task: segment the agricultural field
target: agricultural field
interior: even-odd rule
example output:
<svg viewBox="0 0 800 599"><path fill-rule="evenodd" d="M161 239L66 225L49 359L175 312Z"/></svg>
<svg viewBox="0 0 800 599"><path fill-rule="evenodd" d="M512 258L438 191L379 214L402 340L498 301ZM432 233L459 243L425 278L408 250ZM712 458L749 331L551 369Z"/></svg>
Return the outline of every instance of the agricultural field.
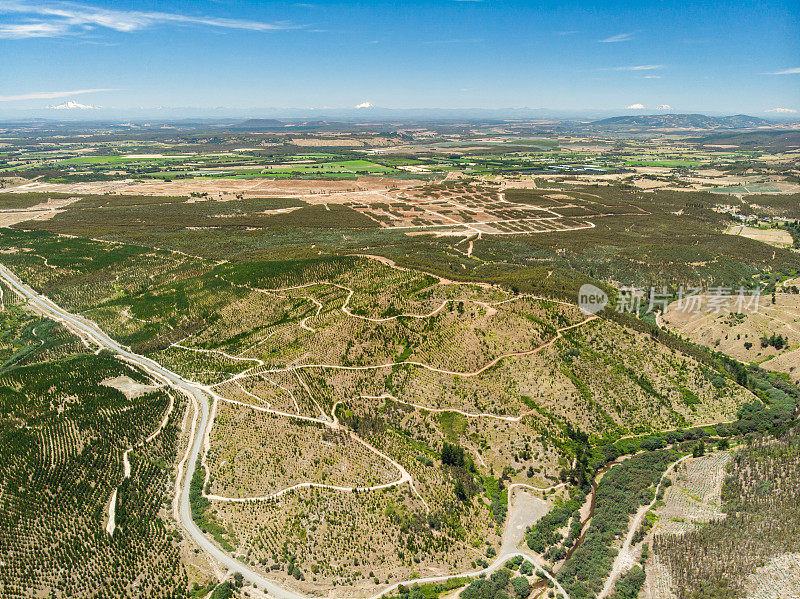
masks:
<svg viewBox="0 0 800 599"><path fill-rule="evenodd" d="M518 187L520 182L488 183L445 182L421 185L406 181L370 180L349 187L311 181L271 181L264 185L231 187L181 183L177 185L132 184L113 189L101 183L60 186L36 182L38 191L20 193L37 207L3 213L16 228L94 237L100 228L104 240L175 250L188 254L238 262L360 253L378 254L402 266L432 271L451 279L492 282L571 300L585 277L613 284L647 287L710 286L751 287L757 282L791 277L800 271L800 257L789 247L772 247L758 239L727 234L733 220L751 213L792 215L791 204L777 196L759 196L750 204L729 205L725 196L705 192L669 191L645 192L622 185L574 185L559 183L547 188ZM41 190L62 189L58 193Z"/></svg>
<svg viewBox="0 0 800 599"><path fill-rule="evenodd" d="M330 182L356 182L367 177L386 176L398 181L432 181L461 176L491 180L533 181L537 177L562 178L581 183L623 181L643 189L715 190L722 194L797 193L795 145L790 134L740 142L734 137L731 144L690 130L670 134L626 135L614 127L519 123L507 123L502 127L424 123L411 123L394 127L383 124L339 124L339 130L315 130L300 122L261 122L257 119L231 126L182 124L162 131L152 127L136 130L106 126L92 128L90 136L70 134L44 127L16 127L7 131L0 157L0 180L24 185L31 181L56 185L148 181L158 184L177 182L211 183L224 180L228 186L242 182L316 180Z"/></svg>
<svg viewBox="0 0 800 599"><path fill-rule="evenodd" d="M395 168L376 163L348 154L326 154L294 155L281 153L265 155L249 150L235 150L224 152L143 153L89 154L84 150L65 149L51 154L23 152L8 158L0 173L23 177L47 173L46 178L54 182L103 181L122 178L167 180L178 179L230 178L234 179L281 178L306 178L355 179L359 176L391 173L404 174Z"/></svg>
<svg viewBox="0 0 800 599"><path fill-rule="evenodd" d="M169 486L185 404L181 397L159 385L147 386L151 381L146 374L103 353L97 354L56 322L27 313L7 286L2 293L0 365L0 480L3 486L0 526L0 592L5 597L28 597L33 595L126 597L141 592L154 597L186 596L190 569L180 559L180 534L166 514L169 503ZM123 379L130 381L124 390L117 389L113 383ZM52 568L53 563L70 563L70 568ZM140 386L140 393L127 392L132 384ZM114 577L108 578L109 564L114 564Z"/></svg>
<svg viewBox="0 0 800 599"><path fill-rule="evenodd" d="M673 578L677 597L688 597L695 591L727 593L731 596L767 597L785 595L796 583L796 572L792 565L798 552L796 535L790 532L797 520L797 427L776 438L761 438L734 453L721 496L726 516L682 535L663 535L655 537L654 550ZM685 566L689 560L693 567Z"/></svg>
<svg viewBox="0 0 800 599"><path fill-rule="evenodd" d="M724 144L675 132L649 136L574 124L556 128L530 124L307 125L256 121L238 126L182 125L175 130L117 133L114 124L85 137L35 129L6 130L0 157L0 439L0 556L0 595L9 596L322 597L416 599L627 599L639 596L687 599L705 580L738 596L768 597L795 584L798 549L788 539L797 409L800 242L796 157L788 146ZM687 569L681 546L700 556L705 545L730 553L733 543L745 544L727 566L703 554L700 575ZM757 311L710 298L718 287L761 291ZM579 288L588 282L608 296L607 307L592 314L576 305ZM694 311L679 311L679 288L701 288ZM764 509L788 522L772 525L758 516L767 495L777 502ZM764 528L764 541L736 540L736 534ZM115 573L113 585L101 586L108 567Z"/></svg>
<svg viewBox="0 0 800 599"><path fill-rule="evenodd" d="M760 228L741 225L731 227L727 232L732 235L738 235L759 241L777 247L785 248L792 247L793 243L793 239L789 232L784 229L776 228Z"/></svg>

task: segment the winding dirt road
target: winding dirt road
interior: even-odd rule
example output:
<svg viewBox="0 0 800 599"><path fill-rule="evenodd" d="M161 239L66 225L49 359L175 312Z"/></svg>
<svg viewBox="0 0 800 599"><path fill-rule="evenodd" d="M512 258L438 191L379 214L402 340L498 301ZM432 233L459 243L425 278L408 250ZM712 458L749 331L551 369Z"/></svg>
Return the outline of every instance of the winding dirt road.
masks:
<svg viewBox="0 0 800 599"><path fill-rule="evenodd" d="M0 278L18 294L26 300L29 308L60 323L83 339L88 339L101 348L113 351L122 359L141 368L157 379L163 381L177 391L185 394L193 401L197 410L193 424L194 433L185 457L181 460L179 471L182 478L178 487L179 492L177 518L183 529L205 553L231 571L240 573L246 581L263 589L277 599L312 599L304 595L282 587L258 573L219 548L204 535L192 518L189 498L190 482L206 439L210 414L209 398L216 395L209 387L187 380L151 359L138 354L114 340L95 323L85 317L68 312L24 283L4 265L0 265ZM543 569L535 557L529 553L519 551L507 544L501 550L492 564L481 570L398 582L382 590L370 599L376 599L396 589L401 584L436 582L459 577L476 577L482 574L488 574L502 567L508 559L518 555L532 559L537 570L552 581L558 590L568 599L566 594L555 579Z"/></svg>

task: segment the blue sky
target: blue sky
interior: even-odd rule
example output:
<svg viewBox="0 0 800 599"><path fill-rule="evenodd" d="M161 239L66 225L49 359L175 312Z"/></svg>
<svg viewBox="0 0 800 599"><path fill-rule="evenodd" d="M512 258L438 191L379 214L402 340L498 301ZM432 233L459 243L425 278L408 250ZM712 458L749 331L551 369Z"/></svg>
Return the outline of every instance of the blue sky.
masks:
<svg viewBox="0 0 800 599"><path fill-rule="evenodd" d="M229 109L268 108L350 108L363 103L389 108L492 108L525 107L561 110L746 112L761 115L790 116L800 109L800 2L787 2L570 2L478 0L325 2L227 1L50 2L46 0L0 0L0 114L64 105L100 106L104 111L184 107Z"/></svg>

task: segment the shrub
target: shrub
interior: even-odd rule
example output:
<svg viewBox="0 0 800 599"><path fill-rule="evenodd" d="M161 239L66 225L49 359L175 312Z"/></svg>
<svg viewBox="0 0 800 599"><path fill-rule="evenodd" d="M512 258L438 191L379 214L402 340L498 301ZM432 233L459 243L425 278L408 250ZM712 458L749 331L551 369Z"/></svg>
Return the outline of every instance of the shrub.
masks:
<svg viewBox="0 0 800 599"><path fill-rule="evenodd" d="M531 588L527 578L521 576L513 579L512 584L516 596L523 599L529 596L531 591Z"/></svg>
<svg viewBox="0 0 800 599"><path fill-rule="evenodd" d="M231 582L225 581L227 582L222 583L215 588L211 595L211 599L232 599L234 591L234 587Z"/></svg>

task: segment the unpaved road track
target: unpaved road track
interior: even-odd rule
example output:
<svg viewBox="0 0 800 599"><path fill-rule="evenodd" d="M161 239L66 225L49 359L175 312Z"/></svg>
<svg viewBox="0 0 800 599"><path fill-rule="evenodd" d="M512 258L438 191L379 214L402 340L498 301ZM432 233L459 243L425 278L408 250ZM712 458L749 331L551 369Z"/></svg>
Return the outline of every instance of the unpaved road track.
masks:
<svg viewBox="0 0 800 599"><path fill-rule="evenodd" d="M216 546L205 536L192 519L189 498L190 482L201 452L209 419L209 390L180 376L151 359L137 354L114 340L95 323L81 316L68 312L24 283L5 266L0 265L0 278L16 292L27 300L31 309L61 323L82 338L91 340L101 347L115 352L123 359L140 367L154 376L166 382L175 389L194 398L199 408L199 420L185 463L179 501L179 520L182 527L205 552L231 571L241 573L245 580L260 587L277 599L311 599L305 595L286 589L267 579ZM397 583L380 591L373 597L377 598L396 589L399 585L440 581L463 576L472 577L490 573L502 567L507 560L517 555L531 559L538 570L555 584L556 588L568 599L567 595L554 579L542 569L534 555L519 551L508 545L502 548L495 561L483 570L445 575L440 577L423 578Z"/></svg>
<svg viewBox="0 0 800 599"><path fill-rule="evenodd" d="M648 505L640 507L635 516L630 526L624 542L615 559L610 573L605 582L602 590L597 599L603 599L611 594L614 588L616 581L632 567L636 561L632 546L634 537L648 511L654 507L658 500L658 493L662 486L666 478L674 469L679 464L685 460L692 457L691 454L682 457L671 464L669 466L662 475L655 490L653 499Z"/></svg>

